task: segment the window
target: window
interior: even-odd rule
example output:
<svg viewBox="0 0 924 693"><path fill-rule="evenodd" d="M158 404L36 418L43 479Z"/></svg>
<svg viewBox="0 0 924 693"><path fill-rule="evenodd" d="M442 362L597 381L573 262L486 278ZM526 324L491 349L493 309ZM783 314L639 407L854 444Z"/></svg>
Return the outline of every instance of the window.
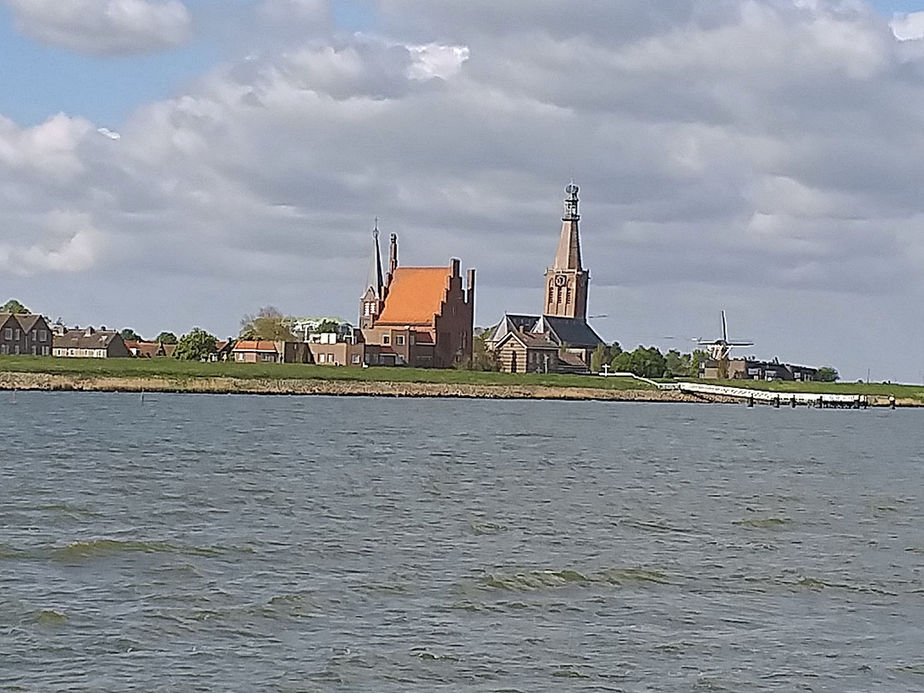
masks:
<svg viewBox="0 0 924 693"><path fill-rule="evenodd" d="M387 336L383 336L382 343L385 345L389 345L390 343L390 337L386 335Z"/></svg>
<svg viewBox="0 0 924 693"><path fill-rule="evenodd" d="M14 345L14 354L20 354L20 346L18 343Z"/></svg>
<svg viewBox="0 0 924 693"><path fill-rule="evenodd" d="M9 349L8 345L4 344L0 345L0 355L8 355L9 353Z"/></svg>
<svg viewBox="0 0 924 693"><path fill-rule="evenodd" d="M13 332L12 333L12 328L8 327L4 329L4 339L9 340L11 340Z"/></svg>
<svg viewBox="0 0 924 693"><path fill-rule="evenodd" d="M47 341L47 331L43 329L39 331L39 336L38 340L42 342Z"/></svg>
<svg viewBox="0 0 924 693"><path fill-rule="evenodd" d="M396 345L403 346L405 343L405 339L404 335L397 335L395 339L396 341L395 340Z"/></svg>
<svg viewBox="0 0 924 693"><path fill-rule="evenodd" d="M21 339L21 330L17 328L15 331L15 338L17 341Z"/></svg>
<svg viewBox="0 0 924 693"><path fill-rule="evenodd" d="M352 357L352 363L355 364L359 364L360 362L360 355L358 354L353 354Z"/></svg>

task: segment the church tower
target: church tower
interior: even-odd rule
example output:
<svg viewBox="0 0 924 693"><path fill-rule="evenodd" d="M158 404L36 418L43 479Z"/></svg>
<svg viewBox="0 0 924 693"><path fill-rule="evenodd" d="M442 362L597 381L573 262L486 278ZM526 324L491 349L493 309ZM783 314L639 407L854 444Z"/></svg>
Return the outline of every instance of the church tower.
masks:
<svg viewBox="0 0 924 693"><path fill-rule="evenodd" d="M367 281L367 286L360 302L360 318L359 323L361 328L367 329L372 327L375 319L382 311L385 297L385 288L383 280L382 262L379 245L379 232L376 221L373 233L373 256L371 260Z"/></svg>
<svg viewBox="0 0 924 693"><path fill-rule="evenodd" d="M582 267L579 231L578 194L579 188L572 183L566 187L565 210L562 220L562 230L553 266L547 269L545 276L545 289L546 293L544 315L582 320L586 319L588 294L589 272Z"/></svg>

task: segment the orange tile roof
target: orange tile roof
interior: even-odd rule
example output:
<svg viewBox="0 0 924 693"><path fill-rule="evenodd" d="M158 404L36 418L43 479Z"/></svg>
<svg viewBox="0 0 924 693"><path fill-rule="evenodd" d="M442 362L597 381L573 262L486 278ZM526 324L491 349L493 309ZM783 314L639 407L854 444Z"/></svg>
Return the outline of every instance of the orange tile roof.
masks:
<svg viewBox="0 0 924 693"><path fill-rule="evenodd" d="M375 324L406 325L431 325L434 315L440 311L440 306L445 297L451 270L447 267L400 267L395 271L382 312Z"/></svg>
<svg viewBox="0 0 924 693"><path fill-rule="evenodd" d="M242 340L237 342L233 350L234 351L254 351L277 352L274 341L260 340Z"/></svg>

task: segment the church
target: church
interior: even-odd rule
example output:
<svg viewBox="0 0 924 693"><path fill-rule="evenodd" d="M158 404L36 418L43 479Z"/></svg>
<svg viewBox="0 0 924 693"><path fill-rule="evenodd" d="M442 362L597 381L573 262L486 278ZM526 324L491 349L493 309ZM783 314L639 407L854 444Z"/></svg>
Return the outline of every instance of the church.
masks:
<svg viewBox="0 0 924 693"><path fill-rule="evenodd" d="M364 346L364 364L369 365L403 365L428 368L446 368L471 360L474 310L475 270L470 268L464 285L459 259L452 258L446 267L399 267L397 235L391 233L388 270L383 274L377 224L373 234L373 253L366 288L360 300L359 332Z"/></svg>
<svg viewBox="0 0 924 693"><path fill-rule="evenodd" d="M579 229L578 186L571 184L567 186L561 232L553 265L546 269L544 284L544 310L542 315L505 314L499 323L487 332L485 338L487 347L494 352L502 372L525 373L531 372L589 373L592 352L603 342L587 322L587 306L590 275L582 263Z"/></svg>

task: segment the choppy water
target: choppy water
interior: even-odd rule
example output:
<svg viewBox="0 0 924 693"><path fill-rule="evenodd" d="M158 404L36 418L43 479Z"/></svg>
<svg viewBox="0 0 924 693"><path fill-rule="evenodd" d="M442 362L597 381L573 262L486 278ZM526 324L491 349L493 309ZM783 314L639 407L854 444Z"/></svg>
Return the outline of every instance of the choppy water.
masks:
<svg viewBox="0 0 924 693"><path fill-rule="evenodd" d="M0 467L0 691L924 691L924 432L918 412L800 410L715 406L381 399L148 395L142 407L136 394L0 394L4 435Z"/></svg>

